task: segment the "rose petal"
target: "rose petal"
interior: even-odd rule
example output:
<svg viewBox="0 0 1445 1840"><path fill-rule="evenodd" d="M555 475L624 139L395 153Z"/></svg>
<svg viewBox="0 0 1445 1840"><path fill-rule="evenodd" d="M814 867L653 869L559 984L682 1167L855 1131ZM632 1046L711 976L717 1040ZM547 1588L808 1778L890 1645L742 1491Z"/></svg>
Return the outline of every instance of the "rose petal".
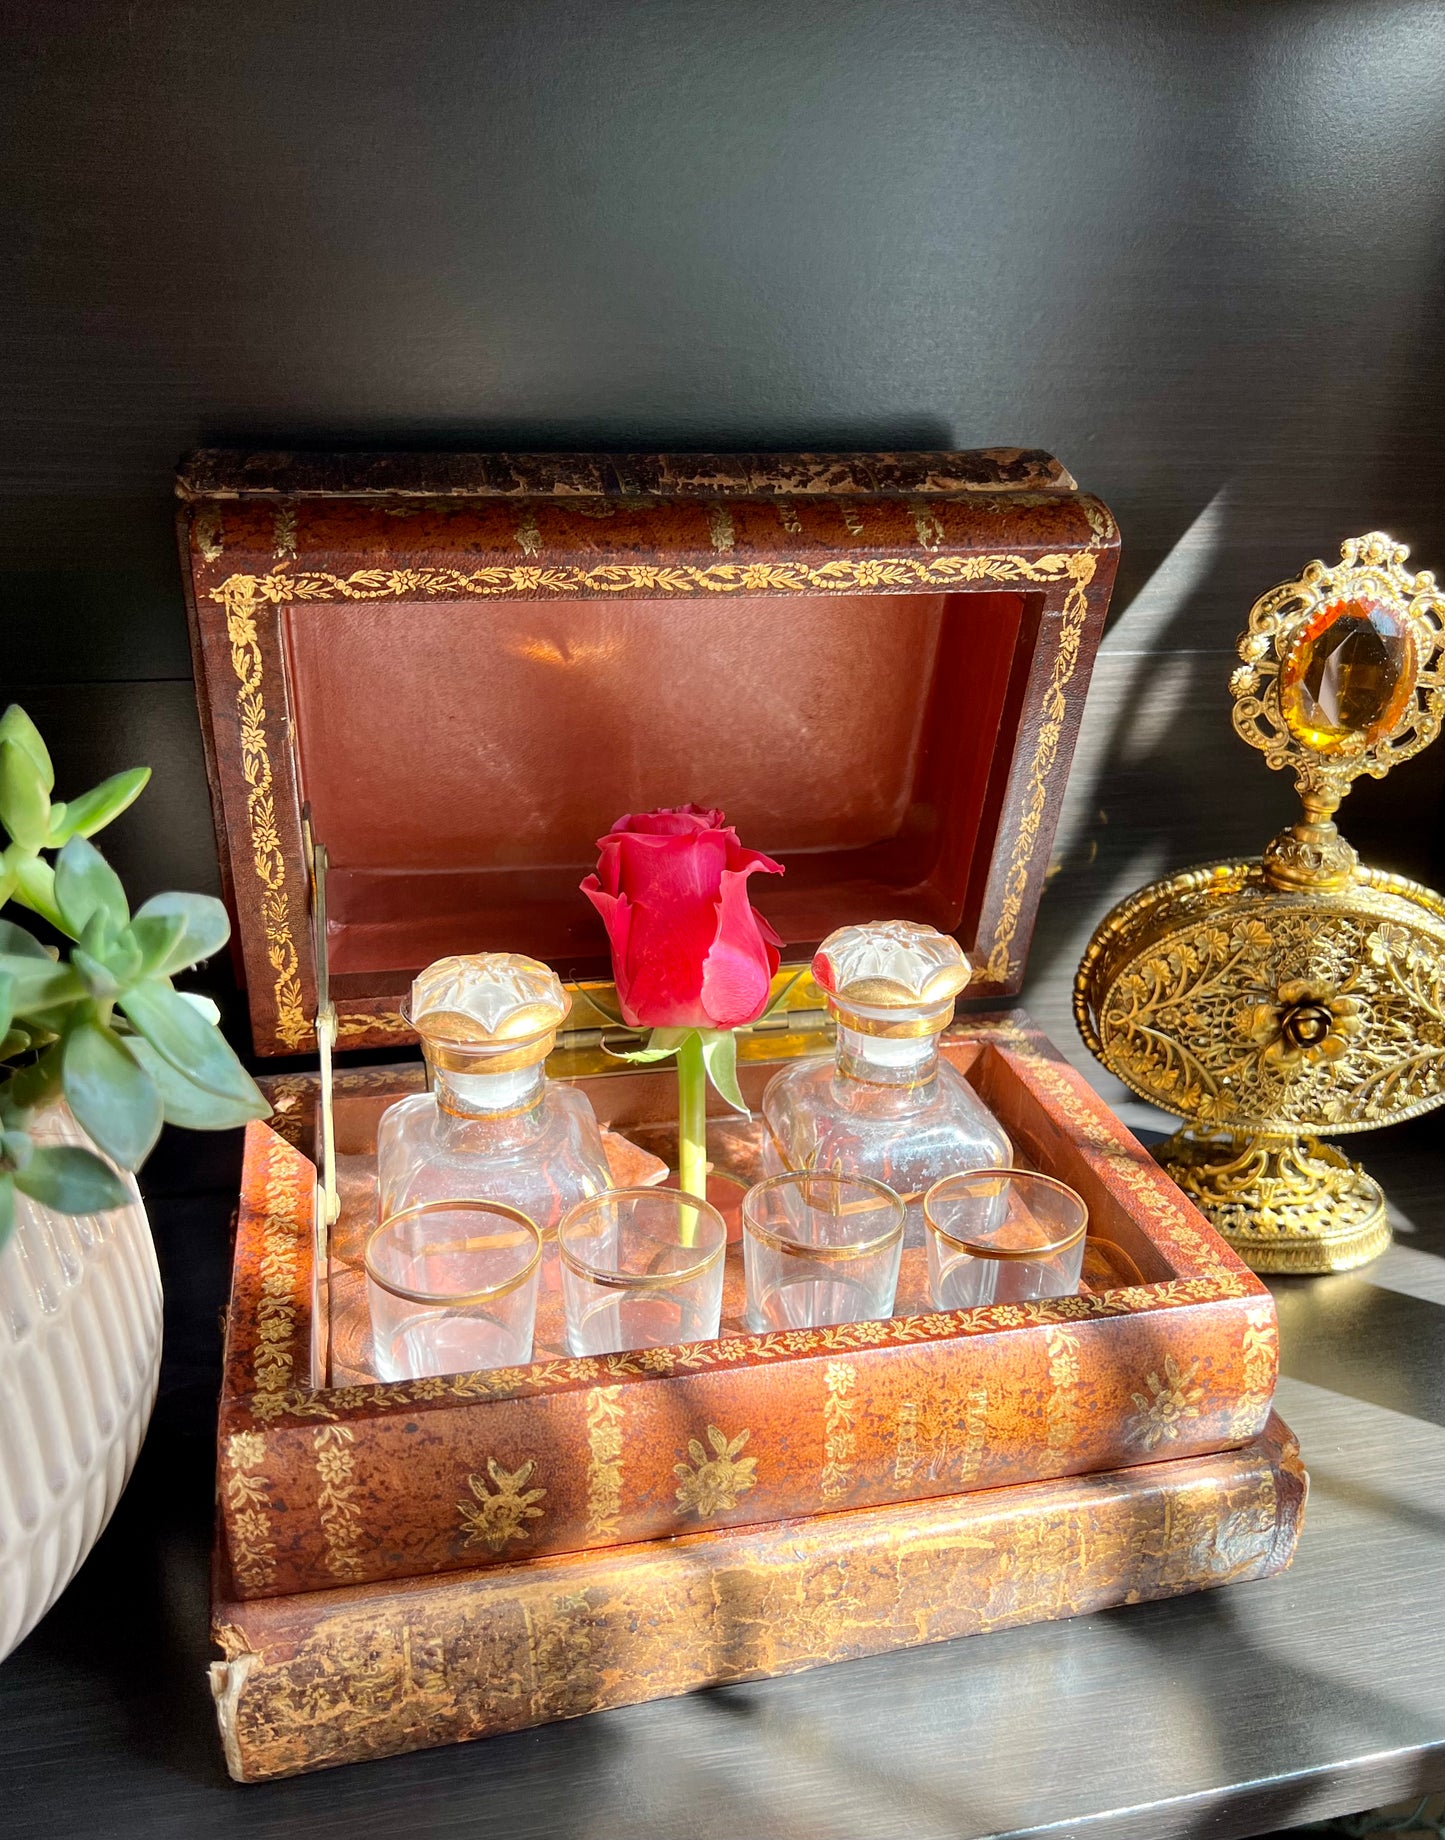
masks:
<svg viewBox="0 0 1445 1840"><path fill-rule="evenodd" d="M710 1027L701 999L704 963L716 929L714 902L689 904L686 910L657 910L638 903L633 910L625 979L619 974L619 992L625 1015L634 1026L661 1027Z"/></svg>
<svg viewBox="0 0 1445 1840"><path fill-rule="evenodd" d="M600 880L600 885L610 894L615 896L621 893L621 847L619 838L609 836L598 840L599 853L597 874L588 880Z"/></svg>
<svg viewBox="0 0 1445 1840"><path fill-rule="evenodd" d="M725 825L725 815L719 810L690 804L679 808L662 808L642 814L629 814L617 820L611 828L610 834L689 836L702 832L718 830Z"/></svg>
<svg viewBox="0 0 1445 1840"><path fill-rule="evenodd" d="M599 843L598 871L582 887L607 925L620 1003L627 1022L638 1027L736 1027L755 1019L764 1008L783 942L770 925L750 908L745 883L752 872L782 873L781 864L742 846L720 810L692 805L622 817Z"/></svg>
<svg viewBox="0 0 1445 1840"><path fill-rule="evenodd" d="M782 875L786 873L786 867L759 851L748 849L739 843L734 832L730 828L725 834L729 840L727 871L745 876L757 871L765 873ZM781 950L785 942L765 917L754 908L754 915L765 942Z"/></svg>
<svg viewBox="0 0 1445 1840"><path fill-rule="evenodd" d="M755 869L768 873L782 874L786 872L784 866L761 852L742 846L734 830L729 826L723 833L727 841L727 869L734 872L750 872Z"/></svg>
<svg viewBox="0 0 1445 1840"><path fill-rule="evenodd" d="M691 836L626 834L619 837L621 889L636 903L661 908L675 904L716 903L726 862L725 844L717 832L701 832Z"/></svg>
<svg viewBox="0 0 1445 1840"><path fill-rule="evenodd" d="M586 878L580 885L581 891L592 904L601 917L607 932L615 968L625 965L630 932L631 908L625 897L615 896L602 887L596 875Z"/></svg>
<svg viewBox="0 0 1445 1840"><path fill-rule="evenodd" d="M738 873L723 873L716 937L705 959L701 1000L714 1028L733 1029L754 1022L766 1007L772 977L779 963L780 952L764 935L762 922L749 903L746 882L752 868Z"/></svg>

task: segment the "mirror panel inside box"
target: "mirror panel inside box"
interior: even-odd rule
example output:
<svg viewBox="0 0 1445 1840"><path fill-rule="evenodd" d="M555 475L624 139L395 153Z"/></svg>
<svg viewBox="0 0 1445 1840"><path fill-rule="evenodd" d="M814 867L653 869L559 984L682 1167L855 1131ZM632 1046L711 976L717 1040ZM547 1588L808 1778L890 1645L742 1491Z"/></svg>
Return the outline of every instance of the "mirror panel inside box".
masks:
<svg viewBox="0 0 1445 1840"><path fill-rule="evenodd" d="M241 1596L335 1584L314 1439L338 1427L381 1530L345 1577L392 1578L678 1532L690 1523L674 1470L676 1427L747 1488L715 1491L711 1527L1217 1450L1257 1434L1274 1386L1273 1304L1085 1085L1006 999L1017 991L1118 549L1113 519L1046 454L1002 449L976 454L807 456L196 455L180 478L181 529L218 838L258 1053L312 1050L318 988L307 833L327 852L325 952L341 1050L410 1044L400 1005L417 970L446 953L500 949L532 954L573 982L574 1011L548 1070L584 1081L601 1121L664 1155L675 1114L671 1066L620 1069L599 1048L613 1015L605 933L576 888L617 814L694 800L715 806L788 871L752 890L795 967L837 926L872 919L916 919L957 937L974 970L946 1047L1030 1163L1080 1187L1093 1217L1083 1294L1010 1309L931 1313L917 1284L902 1281L894 1320L770 1336L745 1334L734 1310L711 1348L570 1360L540 1324L531 1368L377 1386L341 1343L318 1365L326 1281L360 1282L349 1248L368 1213L379 1110L420 1084L418 1064L338 1073L335 1112L342 1209L330 1271L315 1263L316 1076L287 1074L270 1082L277 1118L251 1130L229 1331L221 1445L223 1519L234 1551L260 1428L270 1464L294 1462L270 1563L236 1571ZM493 1548L458 1534L455 1489L479 1448L511 1479L549 1451L545 1528L519 1525ZM821 995L805 976L739 1046L749 1103L777 1066L828 1041ZM652 1431L658 1475L632 1461L616 1513L587 1506L614 1404L639 1452ZM746 1180L757 1146L718 1111L709 1150ZM788 1424L780 1460L748 1471L736 1436Z"/></svg>

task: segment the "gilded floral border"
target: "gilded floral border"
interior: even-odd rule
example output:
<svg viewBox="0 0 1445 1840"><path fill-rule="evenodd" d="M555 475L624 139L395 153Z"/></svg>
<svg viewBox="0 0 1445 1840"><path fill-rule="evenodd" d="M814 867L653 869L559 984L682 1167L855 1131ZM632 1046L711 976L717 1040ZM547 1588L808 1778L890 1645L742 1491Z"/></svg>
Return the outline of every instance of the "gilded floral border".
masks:
<svg viewBox="0 0 1445 1840"><path fill-rule="evenodd" d="M298 955L291 919L285 855L280 840L267 735L263 656L255 625L258 602L249 595L227 595L220 589L212 595L223 602L232 664L237 681L236 701L242 774L246 787L246 815L254 873L260 886L260 911L266 951L272 972L277 1036L286 1047L299 1048L310 1042L312 1030L303 1008Z"/></svg>
<svg viewBox="0 0 1445 1840"><path fill-rule="evenodd" d="M259 1412L256 1397L235 1402L269 1421L336 1420L358 1409L430 1405L445 1400L467 1401L534 1397L573 1387L610 1387L623 1380L667 1377L736 1366L763 1366L798 1356L858 1353L875 1348L942 1342L1014 1328L1068 1324L1253 1296L1259 1287L1242 1269L1237 1276L1228 1272L1027 1303L761 1335L736 1336L674 1350L661 1349L596 1357L566 1357L536 1362L524 1368L506 1368L413 1382L367 1383L320 1389L297 1387L266 1395Z"/></svg>
<svg viewBox="0 0 1445 1840"><path fill-rule="evenodd" d="M1031 766L1023 814L1016 832L1004 887L1004 894L987 965L988 977L1001 985L1007 982L1011 968L1010 949L1017 931L1030 878L1030 868L1047 801L1048 783L1058 752L1067 705L1066 689L1077 668L1088 607L1087 592L1096 571L1096 555L1083 550L1064 557L1073 585L1065 601L1059 640Z"/></svg>
<svg viewBox="0 0 1445 1840"><path fill-rule="evenodd" d="M283 1414L295 1386L300 1324L296 1302L300 1260L307 1241L306 1207L315 1185L308 1163L278 1135L267 1147L258 1264L259 1289L255 1345L252 1358L254 1390L249 1404L254 1417L267 1422Z"/></svg>
<svg viewBox="0 0 1445 1840"><path fill-rule="evenodd" d="M1094 550L1046 553L1035 560L1016 554L835 559L816 566L801 561L704 564L498 565L474 569L365 569L342 575L327 571L235 573L209 592L224 611L238 689L236 699L252 867L261 889L261 919L267 957L272 969L277 1038L288 1048L305 1047L313 1034L303 1007L297 947L272 786L262 652L256 632L256 616L263 608L328 601L373 601L408 597L477 598L543 595L601 597L611 595L699 596L750 593L788 594L957 587L980 582L1070 583L1021 817L1005 877L1005 891L988 958L988 976L1006 982L1066 710L1066 690L1078 664L1090 585L1098 567ZM399 1016L345 1017L343 1035L402 1031Z"/></svg>

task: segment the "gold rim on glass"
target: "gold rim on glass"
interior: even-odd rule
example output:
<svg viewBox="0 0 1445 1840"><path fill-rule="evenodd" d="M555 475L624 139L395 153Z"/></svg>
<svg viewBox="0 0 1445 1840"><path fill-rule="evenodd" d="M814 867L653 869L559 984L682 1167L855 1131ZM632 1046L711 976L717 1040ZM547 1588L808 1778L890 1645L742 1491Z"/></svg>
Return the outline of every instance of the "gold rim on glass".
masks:
<svg viewBox="0 0 1445 1840"><path fill-rule="evenodd" d="M394 1211L368 1237L364 1254L364 1265L368 1279L390 1294L409 1302L434 1307L466 1307L491 1301L515 1290L529 1279L540 1264L543 1248L542 1234L532 1219L522 1211L502 1202L461 1199L420 1203ZM467 1293L435 1293L416 1291L402 1286L382 1275L373 1264L373 1249L381 1235L398 1223L435 1212L484 1212L501 1216L528 1231L535 1241L533 1252L522 1270L498 1284ZM443 1242L430 1250L453 1252L483 1249L496 1239L469 1238Z"/></svg>
<svg viewBox="0 0 1445 1840"><path fill-rule="evenodd" d="M744 1199L742 1212L744 1231L782 1254L833 1263L860 1258L885 1249L903 1233L907 1208L898 1193L876 1178L829 1171L793 1171L767 1177L752 1187ZM839 1217L850 1212L871 1211L881 1205L897 1210L894 1224L868 1241L840 1246L817 1246L794 1240L755 1220L750 1209L754 1196L781 1186L818 1181L862 1188L873 1196L869 1201L845 1204L830 1212L830 1217Z"/></svg>
<svg viewBox="0 0 1445 1840"><path fill-rule="evenodd" d="M725 1254L727 1230L724 1218L712 1204L685 1191L635 1186L608 1190L577 1203L564 1215L557 1229L558 1246L562 1262L577 1275L596 1285L614 1289L663 1289L695 1279L711 1269ZM700 1219L712 1219L722 1234L721 1242L709 1253L691 1266L666 1272L623 1273L594 1266L568 1249L565 1234L578 1218L606 1203L644 1198L655 1200L664 1197L672 1199L680 1205L693 1208Z"/></svg>
<svg viewBox="0 0 1445 1840"><path fill-rule="evenodd" d="M1088 1210L1081 1196L1069 1186L1056 1178L1031 1170L980 1169L953 1173L933 1184L922 1199L926 1227L949 1245L976 1257L1015 1261L1036 1261L1072 1248L1087 1232ZM934 1218L931 1206L941 1190L954 1183L988 1180L1011 1186L1020 1179L1026 1182L1041 1185L1065 1196L1077 1205L1083 1217L1079 1225L1059 1239L1028 1248L1004 1248L962 1238L949 1231Z"/></svg>

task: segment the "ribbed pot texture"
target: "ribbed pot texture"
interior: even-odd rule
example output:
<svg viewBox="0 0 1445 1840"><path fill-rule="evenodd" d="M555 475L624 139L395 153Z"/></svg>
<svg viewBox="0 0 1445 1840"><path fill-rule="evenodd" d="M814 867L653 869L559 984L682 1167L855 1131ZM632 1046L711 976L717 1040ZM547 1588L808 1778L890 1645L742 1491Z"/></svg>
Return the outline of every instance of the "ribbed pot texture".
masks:
<svg viewBox="0 0 1445 1840"><path fill-rule="evenodd" d="M107 1523L133 1467L155 1398L161 1349L162 1303L160 1276L146 1215L134 1179L127 1178L132 1202L101 1216L66 1216L17 1195L16 1230L0 1254L0 1660L39 1622L74 1575ZM67 1110L59 1108L41 1118L35 1135L52 1143L90 1144Z"/></svg>

